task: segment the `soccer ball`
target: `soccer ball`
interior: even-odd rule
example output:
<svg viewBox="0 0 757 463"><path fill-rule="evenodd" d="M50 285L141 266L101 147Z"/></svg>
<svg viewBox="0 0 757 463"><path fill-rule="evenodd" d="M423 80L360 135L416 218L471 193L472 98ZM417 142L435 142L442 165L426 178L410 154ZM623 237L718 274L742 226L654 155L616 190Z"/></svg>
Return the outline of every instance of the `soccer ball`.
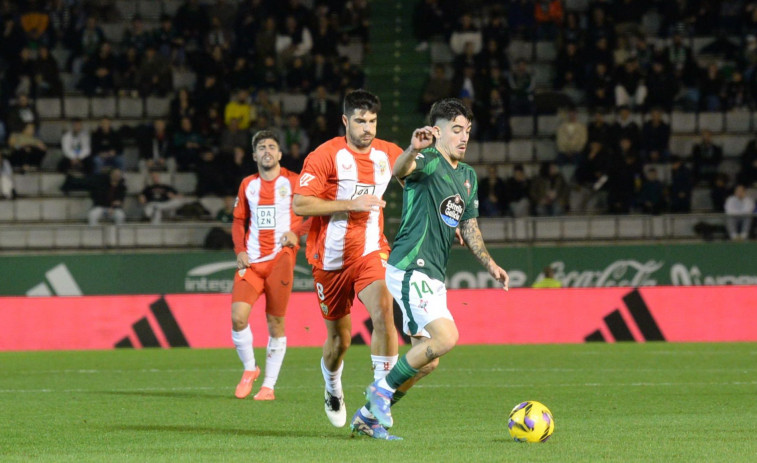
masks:
<svg viewBox="0 0 757 463"><path fill-rule="evenodd" d="M515 406L509 414L508 426L509 432L515 441L520 442L527 442L531 443L544 442L551 436L554 431L555 423L552 414L548 408L540 402L534 401L525 401Z"/></svg>

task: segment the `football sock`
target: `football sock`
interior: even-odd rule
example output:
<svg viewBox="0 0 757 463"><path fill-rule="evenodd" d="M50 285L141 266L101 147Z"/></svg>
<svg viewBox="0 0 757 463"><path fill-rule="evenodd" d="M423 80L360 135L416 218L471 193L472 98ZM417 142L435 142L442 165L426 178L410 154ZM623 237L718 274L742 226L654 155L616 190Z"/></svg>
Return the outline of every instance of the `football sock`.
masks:
<svg viewBox="0 0 757 463"><path fill-rule="evenodd" d="M403 392L398 390L396 391L395 391L391 400L391 406L393 407L400 399L406 395L406 392Z"/></svg>
<svg viewBox="0 0 757 463"><path fill-rule="evenodd" d="M373 367L374 381L384 378L386 376L396 363L398 359L398 355L392 356L385 356L371 355L371 358Z"/></svg>
<svg viewBox="0 0 757 463"><path fill-rule="evenodd" d="M406 355L403 355L385 378L381 379L377 385L390 391L394 393L399 386L417 374L418 370L409 365L406 359Z"/></svg>
<svg viewBox="0 0 757 463"><path fill-rule="evenodd" d="M262 386L274 389L283 361L286 351L286 337L269 337L269 340L267 348L267 355L265 367L265 376Z"/></svg>
<svg viewBox="0 0 757 463"><path fill-rule="evenodd" d="M236 348L238 355L244 366L245 370L250 371L255 370L256 366L252 344L253 342L253 335L248 324L242 331L232 331L232 340Z"/></svg>
<svg viewBox="0 0 757 463"><path fill-rule="evenodd" d="M332 395L341 397L343 394L341 380L341 375L343 370L344 362L342 362L337 371L333 372L330 371L326 368L323 357L321 360L321 368L327 391Z"/></svg>

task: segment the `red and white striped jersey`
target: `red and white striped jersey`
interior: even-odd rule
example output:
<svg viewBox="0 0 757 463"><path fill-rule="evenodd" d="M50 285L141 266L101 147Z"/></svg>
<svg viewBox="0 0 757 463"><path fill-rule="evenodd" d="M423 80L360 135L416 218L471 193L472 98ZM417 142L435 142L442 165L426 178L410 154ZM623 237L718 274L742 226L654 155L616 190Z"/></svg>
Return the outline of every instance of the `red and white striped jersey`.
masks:
<svg viewBox="0 0 757 463"><path fill-rule="evenodd" d="M300 235L298 231L302 223L302 218L294 214L291 207L293 194L293 188L298 178L298 174L281 167L280 175L271 181L263 180L258 173L247 177L241 182L233 213L235 223L245 224L245 230L242 242L240 233L232 233L236 253L247 251L250 263L264 262L273 259L282 248L280 240L283 234L288 231L292 231Z"/></svg>
<svg viewBox="0 0 757 463"><path fill-rule="evenodd" d="M392 177L392 166L403 150L395 144L375 138L368 153L356 153L349 149L345 137L336 137L324 143L307 156L294 194L317 197L328 200L348 200L366 194L382 197ZM339 270L362 256L378 250L389 251L389 245L383 233L383 209L370 212L339 213L329 216L314 217L308 235L306 252L309 263L317 268L325 270Z"/></svg>

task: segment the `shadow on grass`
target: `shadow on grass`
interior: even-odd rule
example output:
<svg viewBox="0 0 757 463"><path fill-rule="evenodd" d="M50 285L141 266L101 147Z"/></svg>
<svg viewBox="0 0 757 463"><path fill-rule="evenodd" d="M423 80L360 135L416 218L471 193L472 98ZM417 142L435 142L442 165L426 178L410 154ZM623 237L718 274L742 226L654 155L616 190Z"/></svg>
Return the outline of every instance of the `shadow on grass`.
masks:
<svg viewBox="0 0 757 463"><path fill-rule="evenodd" d="M165 432L194 434L217 435L233 435L267 437L301 437L328 438L338 440L350 440L349 434L343 435L336 435L315 431L311 431L300 429L274 430L270 429L251 429L206 427L182 425L115 425L113 426L105 426L102 428L112 431L147 432Z"/></svg>

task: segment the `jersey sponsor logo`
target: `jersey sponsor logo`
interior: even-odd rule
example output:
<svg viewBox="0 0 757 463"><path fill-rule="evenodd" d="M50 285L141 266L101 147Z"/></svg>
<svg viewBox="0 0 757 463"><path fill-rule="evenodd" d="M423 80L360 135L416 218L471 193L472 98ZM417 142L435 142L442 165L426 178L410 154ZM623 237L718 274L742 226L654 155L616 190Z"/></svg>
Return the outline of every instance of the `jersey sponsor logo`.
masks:
<svg viewBox="0 0 757 463"><path fill-rule="evenodd" d="M307 173L303 173L300 177L299 182L300 186L303 187L308 186L308 185L311 181L315 179L315 176L311 174Z"/></svg>
<svg viewBox="0 0 757 463"><path fill-rule="evenodd" d="M342 164L342 169L346 171L351 171L353 167L353 165L351 164Z"/></svg>
<svg viewBox="0 0 757 463"><path fill-rule="evenodd" d="M366 195L370 195L374 194L376 186L371 184L356 183L355 190L353 194L351 199L355 199L361 196Z"/></svg>
<svg viewBox="0 0 757 463"><path fill-rule="evenodd" d="M420 267L424 267L425 265L425 261L426 260L418 258L420 259L417 259L416 264Z"/></svg>
<svg viewBox="0 0 757 463"><path fill-rule="evenodd" d="M256 210L256 221L258 229L274 229L276 225L276 210L275 206L258 206Z"/></svg>
<svg viewBox="0 0 757 463"><path fill-rule="evenodd" d="M445 224L453 228L457 227L465 210L465 204L459 194L447 197L440 203L439 212L441 217Z"/></svg>

